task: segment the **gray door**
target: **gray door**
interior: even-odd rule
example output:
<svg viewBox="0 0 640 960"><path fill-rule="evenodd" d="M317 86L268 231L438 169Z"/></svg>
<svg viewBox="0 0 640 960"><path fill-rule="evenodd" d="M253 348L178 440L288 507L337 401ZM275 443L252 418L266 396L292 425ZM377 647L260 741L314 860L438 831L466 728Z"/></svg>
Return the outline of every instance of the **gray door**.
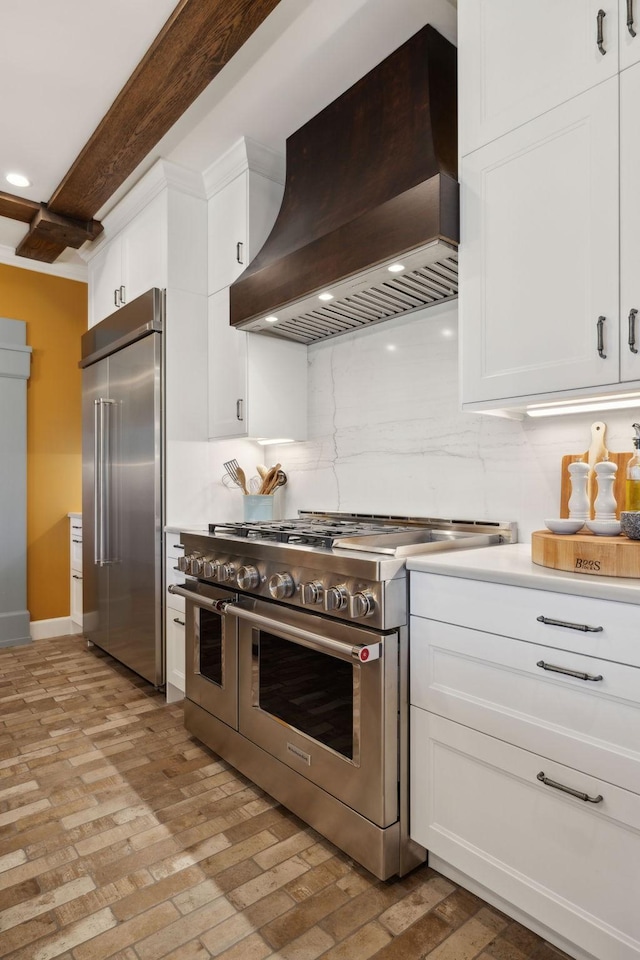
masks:
<svg viewBox="0 0 640 960"><path fill-rule="evenodd" d="M110 654L156 685L163 683L161 593L161 395L160 334L151 334L109 357L109 397L113 402L110 408L110 459L111 467L109 521L109 542L110 598L109 602Z"/></svg>
<svg viewBox="0 0 640 960"><path fill-rule="evenodd" d="M109 652L109 567L101 563L100 556L105 545L105 506L104 502L105 458L108 454L107 439L105 430L105 401L108 397L108 360L106 359L84 369L82 411L83 433L82 449L83 467L82 487L83 525L83 632L87 639Z"/></svg>

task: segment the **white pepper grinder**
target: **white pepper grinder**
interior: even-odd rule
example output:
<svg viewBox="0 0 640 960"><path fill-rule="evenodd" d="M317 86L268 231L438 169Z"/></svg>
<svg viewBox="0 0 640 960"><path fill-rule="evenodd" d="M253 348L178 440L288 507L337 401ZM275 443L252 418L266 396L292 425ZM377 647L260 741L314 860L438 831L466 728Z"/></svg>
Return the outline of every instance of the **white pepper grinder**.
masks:
<svg viewBox="0 0 640 960"><path fill-rule="evenodd" d="M570 519L584 520L585 521L590 519L590 504L588 492L588 480L590 468L588 463L581 461L576 461L569 464L568 469L570 475L571 487L571 494L568 502L569 514Z"/></svg>
<svg viewBox="0 0 640 960"><path fill-rule="evenodd" d="M595 501L595 520L616 520L617 501L614 495L613 488L616 479L617 467L615 463L606 460L595 464L595 472L597 479L597 485L598 489Z"/></svg>

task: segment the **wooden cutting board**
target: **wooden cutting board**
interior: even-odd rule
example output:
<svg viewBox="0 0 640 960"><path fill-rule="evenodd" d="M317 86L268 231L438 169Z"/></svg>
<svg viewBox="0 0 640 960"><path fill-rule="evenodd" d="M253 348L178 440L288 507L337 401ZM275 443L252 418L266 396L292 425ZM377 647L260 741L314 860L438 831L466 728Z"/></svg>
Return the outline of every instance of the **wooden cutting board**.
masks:
<svg viewBox="0 0 640 960"><path fill-rule="evenodd" d="M554 534L548 531L537 531L532 534L532 559L534 563L555 569L567 571L578 574L623 577L624 578L640 578L640 541L628 539L624 536L611 537L597 536L588 532L568 536Z"/></svg>
<svg viewBox="0 0 640 960"><path fill-rule="evenodd" d="M625 510L626 492L626 466L632 455L630 452L614 453L607 451L606 444L606 424L602 422L595 422L591 428L592 434L590 448L582 454L570 454L563 456L561 470L560 518L565 518L569 516L568 502L571 495L571 481L568 467L570 463L580 461L589 463L591 470L589 476L590 481L588 489L591 508L591 519L595 515L594 504L597 493L597 482L594 470L595 464L603 459L607 459L617 465L617 471L613 491L618 506L616 514L619 518L620 510Z"/></svg>

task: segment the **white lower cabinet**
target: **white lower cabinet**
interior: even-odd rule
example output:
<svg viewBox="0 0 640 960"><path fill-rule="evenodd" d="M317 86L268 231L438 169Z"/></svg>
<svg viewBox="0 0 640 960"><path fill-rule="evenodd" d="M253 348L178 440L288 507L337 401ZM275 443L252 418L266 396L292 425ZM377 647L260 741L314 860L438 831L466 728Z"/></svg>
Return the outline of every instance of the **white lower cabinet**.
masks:
<svg viewBox="0 0 640 960"><path fill-rule="evenodd" d="M576 956L610 960L640 959L640 916L637 906L640 883L640 675L637 644L637 605L435 574L411 573L411 837L428 849L437 866L494 895L499 905L511 906L517 916Z"/></svg>
<svg viewBox="0 0 640 960"><path fill-rule="evenodd" d="M166 660L166 698L169 703L183 699L185 690L185 600L168 592L168 586L172 583L184 583L184 575L178 572L177 567L178 558L184 555L183 547L178 541L178 533L167 533L165 552L165 638Z"/></svg>
<svg viewBox="0 0 640 960"><path fill-rule="evenodd" d="M83 532L81 515L70 515L70 616L72 633L81 633L83 624L83 584L82 561L82 538Z"/></svg>

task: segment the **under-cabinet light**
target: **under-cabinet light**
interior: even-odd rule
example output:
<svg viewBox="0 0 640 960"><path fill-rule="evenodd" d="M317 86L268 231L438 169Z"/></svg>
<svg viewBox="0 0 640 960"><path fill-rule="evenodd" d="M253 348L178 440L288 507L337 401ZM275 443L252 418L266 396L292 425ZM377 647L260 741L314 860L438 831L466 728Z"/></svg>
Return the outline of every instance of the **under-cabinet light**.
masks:
<svg viewBox="0 0 640 960"><path fill-rule="evenodd" d="M403 264L399 263L394 263L387 267L389 272L396 273L402 272L405 268Z"/></svg>
<svg viewBox="0 0 640 960"><path fill-rule="evenodd" d="M273 316L268 316L264 318L265 321L270 323L274 323L278 322L278 318L279 317L271 315Z"/></svg>
<svg viewBox="0 0 640 960"><path fill-rule="evenodd" d="M261 445L282 444L286 444L295 442L293 438L255 438L257 443Z"/></svg>
<svg viewBox="0 0 640 960"><path fill-rule="evenodd" d="M318 298L319 299L323 301L328 301L333 299L333 295L332 294L328 292L324 292L319 295Z"/></svg>
<svg viewBox="0 0 640 960"><path fill-rule="evenodd" d="M583 400L561 401L553 403L534 405L527 407L526 414L530 417L545 417L579 413L640 407L640 393L627 394L605 395L597 398L591 397Z"/></svg>

